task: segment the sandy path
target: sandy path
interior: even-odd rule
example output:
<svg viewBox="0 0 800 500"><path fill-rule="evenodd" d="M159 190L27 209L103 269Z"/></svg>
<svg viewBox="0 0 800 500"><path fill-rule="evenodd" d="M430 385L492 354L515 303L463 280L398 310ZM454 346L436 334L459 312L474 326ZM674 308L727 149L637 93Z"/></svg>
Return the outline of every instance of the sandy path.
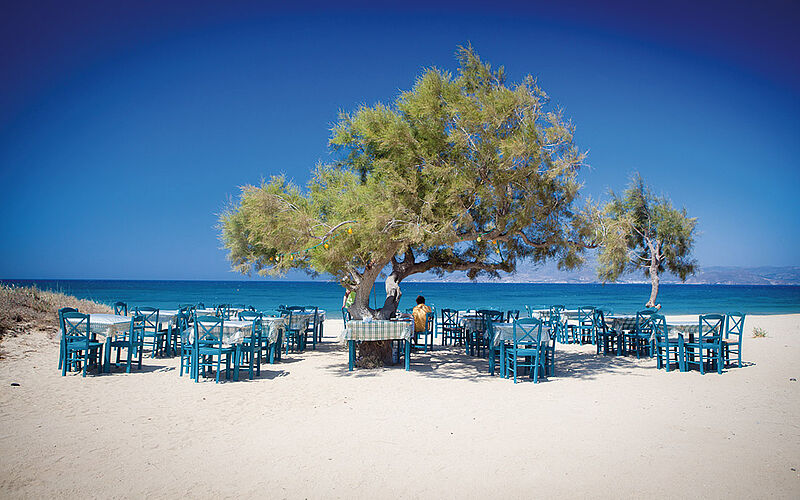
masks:
<svg viewBox="0 0 800 500"><path fill-rule="evenodd" d="M745 338L744 357L750 366L719 375L657 371L652 360L594 356L592 346L559 346L556 376L540 384L515 384L487 375L486 360L472 359L453 349L413 355L411 373L396 368L348 373L346 351L331 339L322 347L267 367L259 380L222 384L196 383L177 377L177 359L148 359L142 373L61 377L56 368L57 345L40 334L6 340L3 346L10 358L0 361L0 497L143 497L189 496L323 498L530 497L534 496L667 497L800 497L800 384L789 379L800 377L800 315L747 317L746 332L759 325L770 333L766 339ZM342 324L330 320L325 330L337 333Z"/></svg>

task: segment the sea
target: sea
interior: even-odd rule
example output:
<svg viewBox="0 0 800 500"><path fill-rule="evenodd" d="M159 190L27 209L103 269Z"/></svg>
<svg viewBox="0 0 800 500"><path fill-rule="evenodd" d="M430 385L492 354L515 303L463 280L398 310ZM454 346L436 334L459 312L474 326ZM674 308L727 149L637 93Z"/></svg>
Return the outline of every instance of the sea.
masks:
<svg viewBox="0 0 800 500"><path fill-rule="evenodd" d="M4 284L22 286L34 285L41 289L56 291L111 305L119 300L131 306L149 306L171 310L181 304L202 302L207 306L220 303L253 305L257 310L273 310L280 305L315 305L326 311L329 318L340 318L344 290L338 283L325 281L174 281L84 280L0 280ZM557 284L407 282L401 284L402 295L399 310L404 311L414 306L416 297L421 294L434 308L519 310L524 314L525 308L542 309L554 304L562 304L569 308L591 305L616 314L632 313L643 308L650 294L650 286L645 284ZM694 285L660 285L658 299L664 314L690 314L738 312L749 314L775 314L800 313L800 286ZM375 286L370 302L374 306L384 303L383 285Z"/></svg>

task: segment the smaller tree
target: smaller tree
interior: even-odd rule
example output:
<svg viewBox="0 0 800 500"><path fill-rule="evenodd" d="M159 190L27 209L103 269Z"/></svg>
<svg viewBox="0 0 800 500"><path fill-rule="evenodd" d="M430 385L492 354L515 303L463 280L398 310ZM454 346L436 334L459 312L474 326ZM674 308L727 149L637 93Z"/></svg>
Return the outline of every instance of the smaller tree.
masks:
<svg viewBox="0 0 800 500"><path fill-rule="evenodd" d="M637 172L632 178L630 184L620 197L611 192L612 199L604 207L600 219L604 236L598 260L598 277L605 282L615 281L624 273L641 270L651 279L651 295L645 307L655 307L659 286L659 274L667 270L684 281L696 271L696 262L691 256L697 219L688 217L685 208L675 209L668 198L655 196Z"/></svg>

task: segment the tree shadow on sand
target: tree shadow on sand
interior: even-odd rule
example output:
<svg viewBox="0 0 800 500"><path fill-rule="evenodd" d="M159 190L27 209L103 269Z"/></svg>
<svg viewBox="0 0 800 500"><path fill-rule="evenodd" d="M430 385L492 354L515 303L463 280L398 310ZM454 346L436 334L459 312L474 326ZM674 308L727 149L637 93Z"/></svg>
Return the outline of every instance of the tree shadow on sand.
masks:
<svg viewBox="0 0 800 500"><path fill-rule="evenodd" d="M463 347L435 346L433 351L416 350L411 353L410 372L432 378L465 380L478 383L491 381L492 377L489 373L489 359L467 355ZM655 370L655 359L639 359L622 356L607 356L597 355L593 352L573 351L561 351L556 348L555 373L548 379L552 381L569 378L594 379L601 375L613 374L643 376L645 373L636 373L637 370ZM324 368L332 375L350 377L377 377L389 370L405 370L402 361L395 365L372 369L357 368L352 372L348 370L346 346L339 346L345 356L332 359ZM495 377L499 377L499 367L497 367ZM543 376L540 381L544 382L549 380Z"/></svg>

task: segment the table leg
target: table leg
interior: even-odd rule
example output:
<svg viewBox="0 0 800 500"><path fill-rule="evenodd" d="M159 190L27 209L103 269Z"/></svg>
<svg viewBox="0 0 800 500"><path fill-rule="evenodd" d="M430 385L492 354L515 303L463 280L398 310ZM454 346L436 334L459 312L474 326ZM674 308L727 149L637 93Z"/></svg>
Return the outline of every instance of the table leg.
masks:
<svg viewBox="0 0 800 500"><path fill-rule="evenodd" d="M349 358L349 371L353 371L354 367L355 357L355 341L353 340L348 340Z"/></svg>
<svg viewBox="0 0 800 500"><path fill-rule="evenodd" d="M501 342L500 347L500 356L501 360L500 373L502 378L506 378L506 349L505 342Z"/></svg>
<svg viewBox="0 0 800 500"><path fill-rule="evenodd" d="M105 340L105 350L103 364L101 372L106 373L110 373L110 351L111 337L107 336Z"/></svg>

